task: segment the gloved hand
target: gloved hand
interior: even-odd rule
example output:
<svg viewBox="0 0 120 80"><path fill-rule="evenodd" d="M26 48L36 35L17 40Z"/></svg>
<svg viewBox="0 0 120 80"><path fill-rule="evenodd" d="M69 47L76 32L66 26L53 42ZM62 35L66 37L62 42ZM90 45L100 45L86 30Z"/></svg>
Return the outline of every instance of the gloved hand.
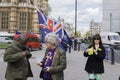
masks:
<svg viewBox="0 0 120 80"><path fill-rule="evenodd" d="M94 51L93 47L89 49L88 50L88 55L93 55Z"/></svg>

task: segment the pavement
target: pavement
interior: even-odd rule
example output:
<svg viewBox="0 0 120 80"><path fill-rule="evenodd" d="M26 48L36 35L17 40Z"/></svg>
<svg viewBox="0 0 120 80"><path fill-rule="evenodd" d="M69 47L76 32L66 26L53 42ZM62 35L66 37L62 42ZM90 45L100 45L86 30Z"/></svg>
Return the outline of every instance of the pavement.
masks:
<svg viewBox="0 0 120 80"><path fill-rule="evenodd" d="M64 77L65 79L63 80L88 80L88 76L87 71L86 73L84 69L87 59L87 58L83 56L83 51L73 51L73 49L71 53L67 53L66 55L67 59L67 67L65 71L64 72ZM102 75L102 79L100 80L118 80L120 73L120 64L116 63L113 65L112 66L109 60L104 60L105 73L103 74ZM28 80L43 80L39 78L39 74L41 69L41 67L37 66L36 62L36 58L39 57L41 60L44 55L45 49L45 48L44 46L43 50L35 51L31 52L32 54L32 59L31 57L30 62L32 70L34 77L32 78L28 78ZM7 67L6 62L3 62L4 49L0 49L0 80L5 80L4 75L5 75L6 65Z"/></svg>

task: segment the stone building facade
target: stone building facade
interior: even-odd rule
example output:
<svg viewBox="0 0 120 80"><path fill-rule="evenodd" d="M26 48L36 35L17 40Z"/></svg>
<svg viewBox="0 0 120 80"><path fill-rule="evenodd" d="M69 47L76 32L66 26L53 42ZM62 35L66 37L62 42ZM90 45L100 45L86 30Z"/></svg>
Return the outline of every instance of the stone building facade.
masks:
<svg viewBox="0 0 120 80"><path fill-rule="evenodd" d="M120 0L103 0L103 31L106 32L106 31L109 32L120 32L120 6L119 8L120 4Z"/></svg>
<svg viewBox="0 0 120 80"><path fill-rule="evenodd" d="M102 22L96 22L92 20L90 23L90 32L91 36L96 35L94 34L99 34L102 30L103 29Z"/></svg>
<svg viewBox="0 0 120 80"><path fill-rule="evenodd" d="M37 11L35 7L36 6L40 9L41 7L41 9L44 13L48 15L47 7L48 3L48 0L43 0L44 2L44 5L42 1L41 3L42 0L4 0L0 0L0 32L3 31L5 31L11 33L15 33L17 31L24 33L28 33L33 32L31 33L39 34L39 25Z"/></svg>

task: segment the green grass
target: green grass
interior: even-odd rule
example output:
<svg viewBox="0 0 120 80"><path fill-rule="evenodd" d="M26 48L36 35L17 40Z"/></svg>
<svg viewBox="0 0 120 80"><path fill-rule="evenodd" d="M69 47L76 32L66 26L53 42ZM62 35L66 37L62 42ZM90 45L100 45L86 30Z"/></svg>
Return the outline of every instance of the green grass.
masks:
<svg viewBox="0 0 120 80"><path fill-rule="evenodd" d="M4 43L0 43L0 49L4 49L8 47L10 44Z"/></svg>

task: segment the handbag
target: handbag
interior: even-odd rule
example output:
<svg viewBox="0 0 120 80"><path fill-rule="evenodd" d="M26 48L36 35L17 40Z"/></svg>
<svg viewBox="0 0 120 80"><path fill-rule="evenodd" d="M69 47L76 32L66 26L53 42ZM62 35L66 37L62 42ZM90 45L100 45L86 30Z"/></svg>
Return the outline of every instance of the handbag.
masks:
<svg viewBox="0 0 120 80"><path fill-rule="evenodd" d="M42 68L39 75L40 78L43 78L44 72L43 68Z"/></svg>

